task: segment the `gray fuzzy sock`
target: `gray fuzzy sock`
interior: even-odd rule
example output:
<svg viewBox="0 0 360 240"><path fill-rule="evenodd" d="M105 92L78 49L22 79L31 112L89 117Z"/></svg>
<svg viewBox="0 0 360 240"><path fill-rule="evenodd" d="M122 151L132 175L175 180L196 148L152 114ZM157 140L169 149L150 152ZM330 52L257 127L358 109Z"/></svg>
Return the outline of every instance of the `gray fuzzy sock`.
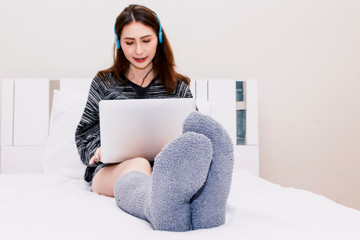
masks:
<svg viewBox="0 0 360 240"><path fill-rule="evenodd" d="M128 213L150 222L155 230L174 231L186 231L191 230L191 220L190 201L194 195L203 185L206 179L209 169L212 153L211 143L209 139L203 135L191 132L182 135L165 146L161 152L156 157L151 178L139 172L131 172L120 177L114 187L114 195L118 206Z"/></svg>
<svg viewBox="0 0 360 240"><path fill-rule="evenodd" d="M193 112L184 120L183 132L195 132L206 135L211 140L213 152L213 155L207 179L204 185L196 194L193 198L191 203L192 219L192 229L199 229L216 227L225 223L226 209L226 204L230 190L234 159L233 150L233 144L231 139L227 132L220 124L210 117L197 112Z"/></svg>
<svg viewBox="0 0 360 240"><path fill-rule="evenodd" d="M132 171L125 174L118 179L114 187L114 197L119 208L132 215L147 221L149 221L149 206L151 190L152 183L152 179L147 175L141 172L137 171Z"/></svg>

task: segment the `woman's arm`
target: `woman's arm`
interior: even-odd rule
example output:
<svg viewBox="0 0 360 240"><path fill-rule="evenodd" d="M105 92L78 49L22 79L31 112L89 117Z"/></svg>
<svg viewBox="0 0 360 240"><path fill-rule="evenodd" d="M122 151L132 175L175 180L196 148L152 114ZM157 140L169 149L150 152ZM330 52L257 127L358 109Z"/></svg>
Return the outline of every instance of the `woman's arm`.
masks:
<svg viewBox="0 0 360 240"><path fill-rule="evenodd" d="M87 102L82 116L78 126L75 133L75 139L79 154L82 161L85 165L90 166L90 159L95 155L96 149L100 147L100 136L99 113L99 103L103 96L102 92L102 86L100 86L99 81L103 81L97 77L95 77L91 84Z"/></svg>

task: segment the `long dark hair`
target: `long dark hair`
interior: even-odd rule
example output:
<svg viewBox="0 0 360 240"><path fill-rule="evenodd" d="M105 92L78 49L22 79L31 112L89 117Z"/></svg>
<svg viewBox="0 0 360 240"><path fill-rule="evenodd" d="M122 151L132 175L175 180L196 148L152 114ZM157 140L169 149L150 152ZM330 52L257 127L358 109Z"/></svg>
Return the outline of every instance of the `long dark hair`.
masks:
<svg viewBox="0 0 360 240"><path fill-rule="evenodd" d="M168 92L173 92L177 84L177 81L183 81L189 85L191 80L187 77L180 74L175 71L175 62L172 50L163 28L162 29L162 43L158 43L156 53L153 62L153 69L159 76L160 80L164 85ZM121 34L124 26L133 22L140 22L145 25L151 27L158 37L160 25L157 17L153 11L144 6L132 4L125 8L116 19L115 28L116 33L119 39L121 39ZM114 61L113 65L109 68L98 73L100 77L106 73L110 73L114 74L116 78L123 82L121 75L125 75L130 65L124 54L122 49L117 49L116 44L114 44L114 51L113 55Z"/></svg>

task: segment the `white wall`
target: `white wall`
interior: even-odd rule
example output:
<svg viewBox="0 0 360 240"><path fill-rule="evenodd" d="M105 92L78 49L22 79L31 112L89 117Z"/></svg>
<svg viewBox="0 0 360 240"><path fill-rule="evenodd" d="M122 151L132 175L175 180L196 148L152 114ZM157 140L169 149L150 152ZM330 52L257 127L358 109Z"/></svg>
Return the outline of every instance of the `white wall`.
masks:
<svg viewBox="0 0 360 240"><path fill-rule="evenodd" d="M240 79L255 78L259 80L260 140L260 176L280 185L306 189L326 196L344 205L360 209L360 107L360 67L360 0L225 0L217 1L201 0L195 1L187 0L177 1L154 0L136 2L145 4L156 11L172 44L179 71L193 78L222 77ZM108 67L112 60L113 28L115 18L130 1L108 0L104 1L96 0L0 0L0 77L47 77L51 79L66 77L93 77L98 70Z"/></svg>

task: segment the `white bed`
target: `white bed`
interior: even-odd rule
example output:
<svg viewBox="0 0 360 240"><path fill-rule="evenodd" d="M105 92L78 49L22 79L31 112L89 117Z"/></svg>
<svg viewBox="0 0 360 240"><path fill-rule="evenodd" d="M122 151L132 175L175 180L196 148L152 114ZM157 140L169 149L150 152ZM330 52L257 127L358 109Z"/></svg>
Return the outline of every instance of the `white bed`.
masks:
<svg viewBox="0 0 360 240"><path fill-rule="evenodd" d="M153 231L148 223L125 213L117 207L114 199L92 193L82 177L84 169L77 155L73 135L84 106L90 79L62 79L58 87L58 81L50 81L46 79L2 79L1 167L0 182L0 239L179 239L360 239L360 212L340 205L330 200L307 191L281 187L258 177L259 160L258 155L257 101L256 80L246 80L245 102L235 102L235 81L230 79L198 80L192 84L192 91L196 97L199 110L214 117L226 127L235 142L236 136L236 109L246 109L246 145L235 145L235 167L230 195L227 207L226 224L218 228L179 233ZM54 93L54 105L51 104L49 92L54 87L62 89ZM52 109L51 120L48 116Z"/></svg>

